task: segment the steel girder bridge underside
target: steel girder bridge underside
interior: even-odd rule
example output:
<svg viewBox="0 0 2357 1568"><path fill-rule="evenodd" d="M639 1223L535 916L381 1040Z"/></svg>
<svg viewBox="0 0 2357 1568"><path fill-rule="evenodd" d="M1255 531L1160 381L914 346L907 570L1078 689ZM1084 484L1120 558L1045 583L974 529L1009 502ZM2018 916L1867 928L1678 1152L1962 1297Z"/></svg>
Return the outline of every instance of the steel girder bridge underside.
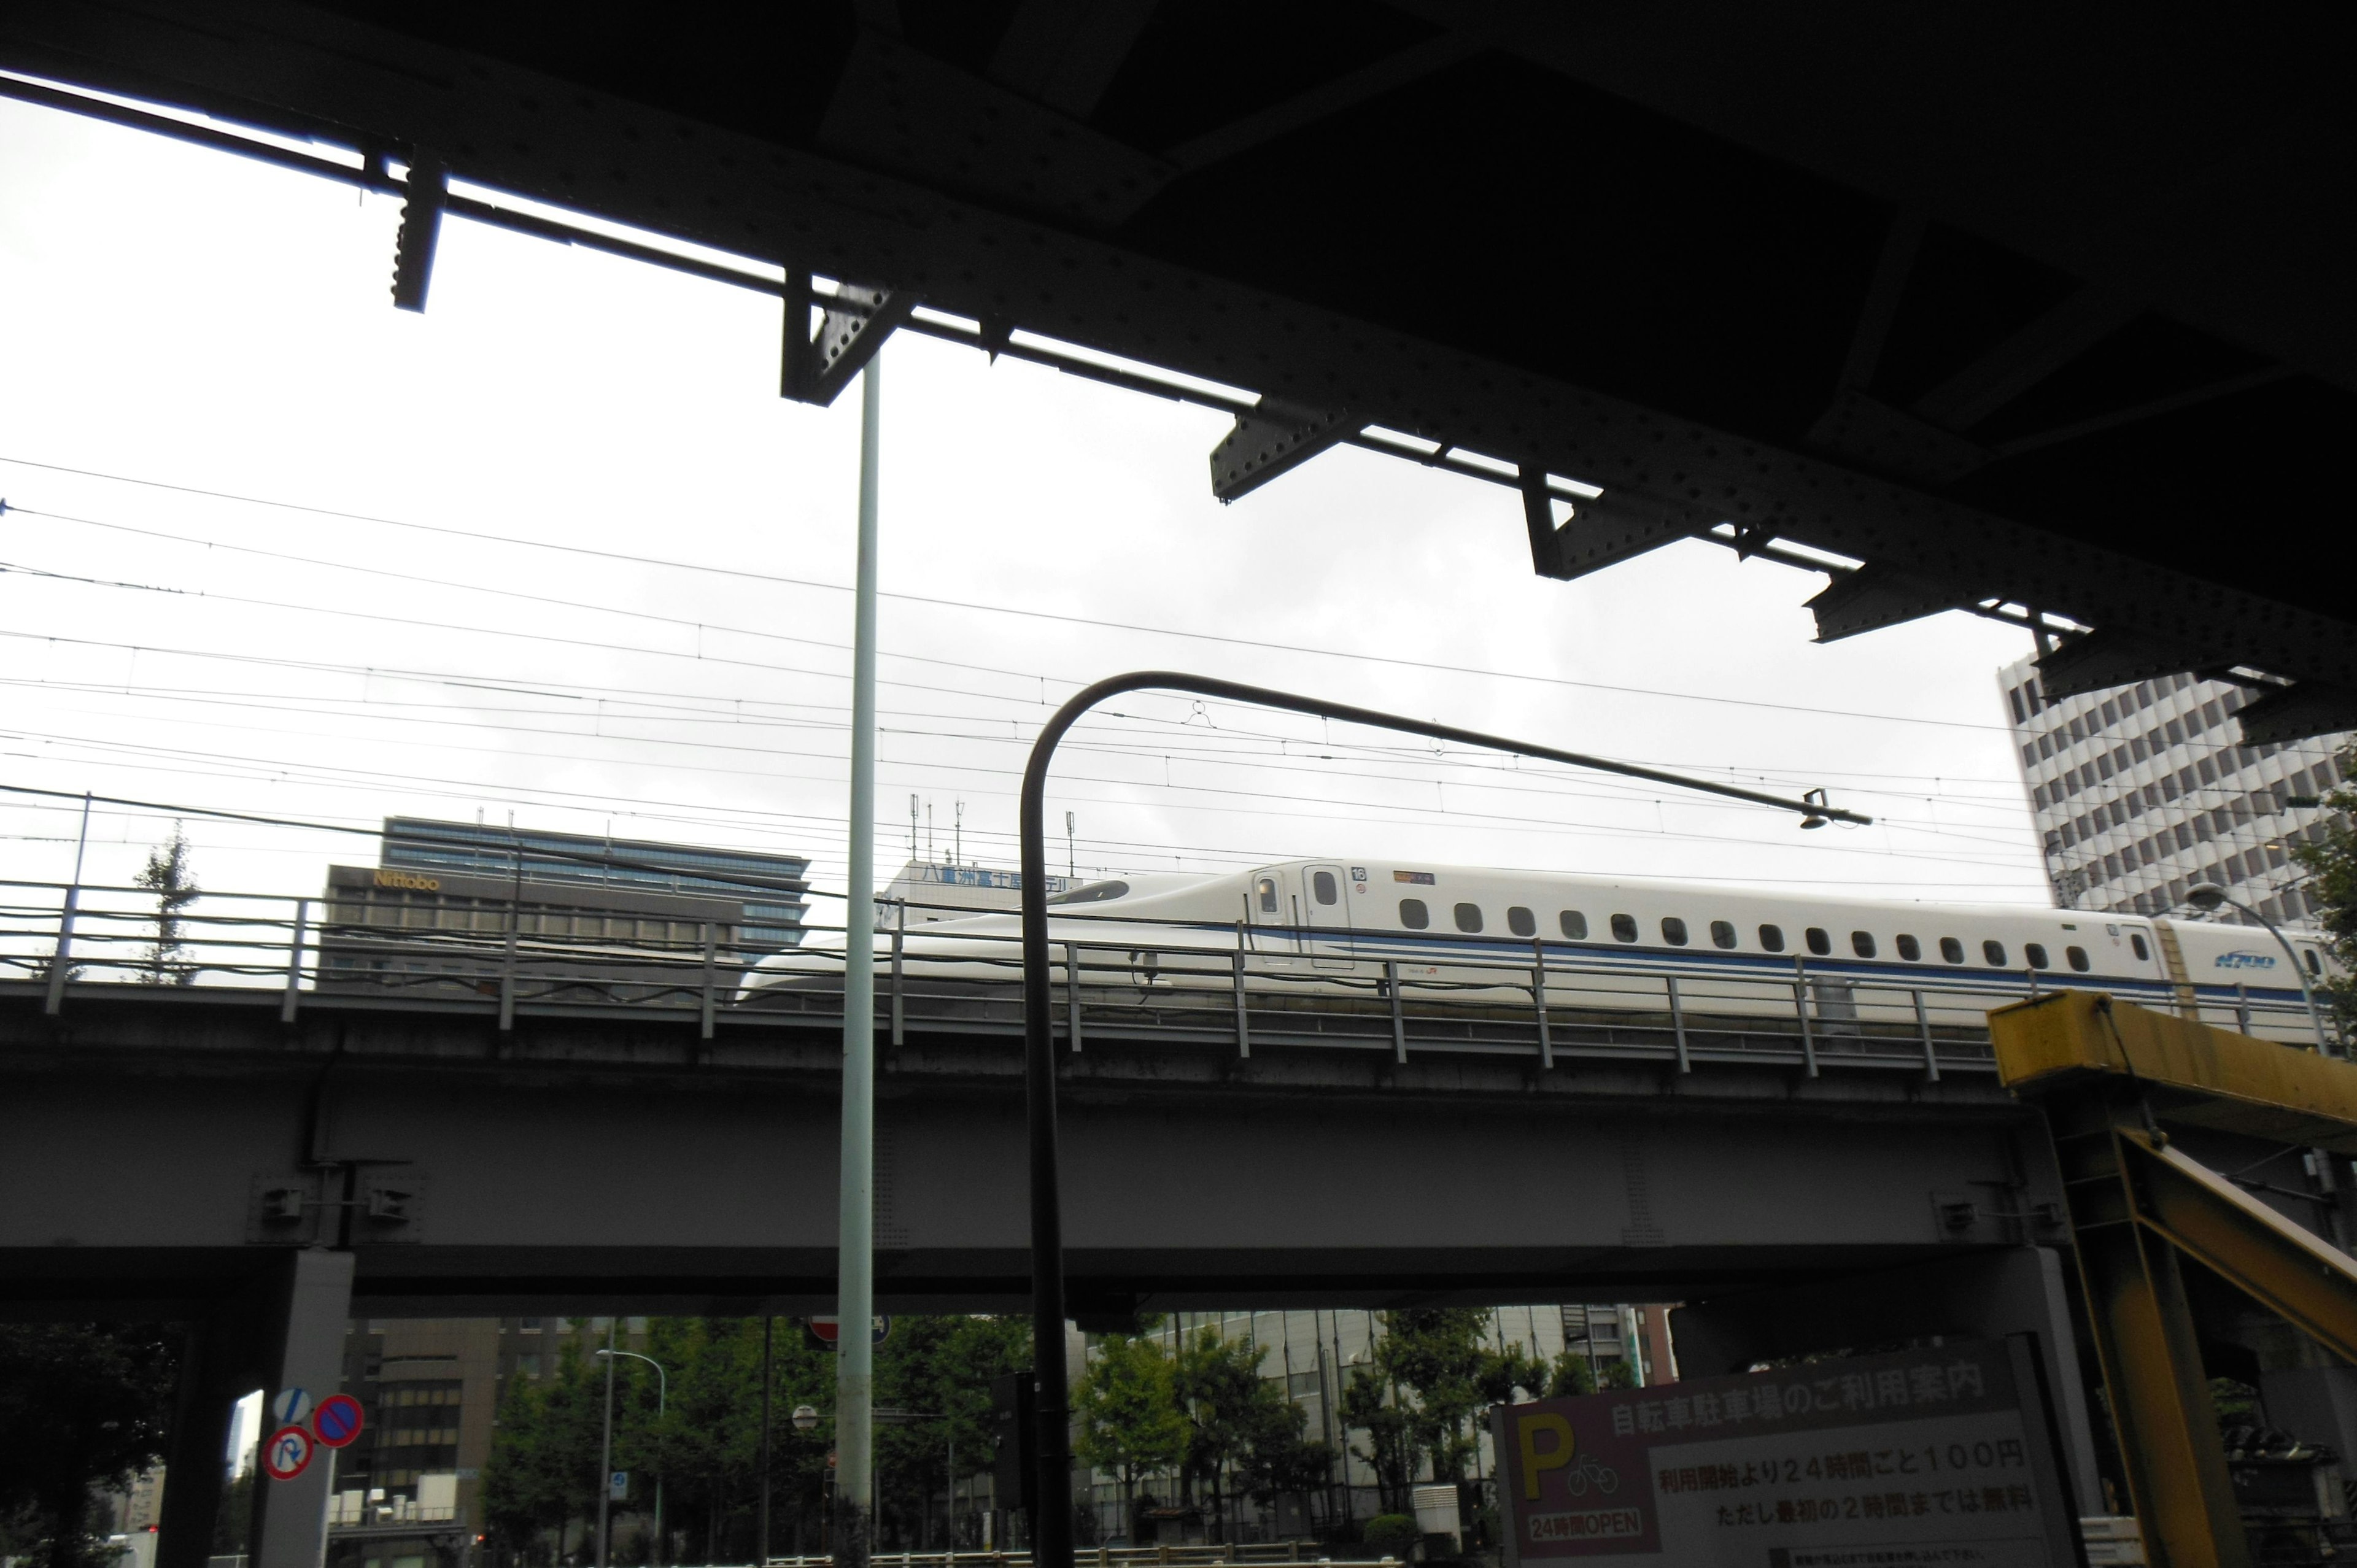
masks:
<svg viewBox="0 0 2357 1568"><path fill-rule="evenodd" d="M1568 579L1686 537L1830 573L1812 605L1824 639L1959 608L2032 626L2054 696L2189 669L2249 682L2246 743L2357 727L2357 639L2335 574L2307 570L2347 513L2339 464L2357 433L2357 292L2345 287L2356 134L2326 13L2242 27L2227 14L2113 20L2063 10L1937 14L1846 4L1794 12L1695 3L1603 12L1501 1L1323 0L1271 8L1185 0L879 0L760 8L699 0L654 11L193 0L161 10L82 0L22 0L0 22L1 91L145 125L405 197L393 300L425 307L438 224L453 216L605 246L786 297L780 391L830 400L889 329L917 329L1232 410L1236 425L1211 457L1213 490L1231 500L1339 443L1380 448L1515 490L1537 573ZM569 213L717 249L743 264L588 232Z"/></svg>

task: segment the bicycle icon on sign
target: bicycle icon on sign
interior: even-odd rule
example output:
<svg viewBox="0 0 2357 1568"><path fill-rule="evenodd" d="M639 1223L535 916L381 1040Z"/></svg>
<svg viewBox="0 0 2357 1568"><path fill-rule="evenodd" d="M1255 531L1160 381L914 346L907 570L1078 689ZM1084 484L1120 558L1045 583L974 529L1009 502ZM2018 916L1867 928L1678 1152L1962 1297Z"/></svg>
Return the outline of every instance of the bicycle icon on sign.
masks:
<svg viewBox="0 0 2357 1568"><path fill-rule="evenodd" d="M1609 1496L1617 1492L1620 1479L1617 1470L1602 1463L1594 1455L1581 1454L1576 1465L1567 1468L1566 1478L1566 1489L1572 1497L1583 1497L1592 1483L1600 1496Z"/></svg>

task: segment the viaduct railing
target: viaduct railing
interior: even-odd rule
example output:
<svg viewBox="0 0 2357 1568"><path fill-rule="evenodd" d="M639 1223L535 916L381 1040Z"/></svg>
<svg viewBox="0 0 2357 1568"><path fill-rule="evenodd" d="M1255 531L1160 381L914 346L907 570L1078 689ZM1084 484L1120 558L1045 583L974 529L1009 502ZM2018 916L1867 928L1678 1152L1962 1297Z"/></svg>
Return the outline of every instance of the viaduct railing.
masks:
<svg viewBox="0 0 2357 1568"><path fill-rule="evenodd" d="M1536 940L1503 957L1498 944L1424 934L1413 956L1394 957L1371 944L1347 958L1267 929L1104 922L1105 942L1080 940L1091 918L1070 914L1060 929L1052 980L1060 1047L1159 1045L1249 1054L1273 1048L1335 1049L1408 1058L1438 1053L1520 1056L1551 1068L1558 1058L1654 1061L1682 1072L1724 1063L1910 1072L1926 1078L1994 1071L1984 1014L1991 1007L2061 983L2054 975L1862 977L1804 956L1754 960L1741 974L1652 952ZM0 880L0 990L36 993L53 1015L81 1000L141 985L274 993L287 1021L318 1000L494 1014L502 1030L521 1016L622 1014L673 1017L699 1034L841 1026L841 951L748 943L724 925L542 904L457 908L207 891L161 922L155 891L135 887ZM888 919L877 937L877 1031L893 1044L932 1032L1018 1037L1023 1007L1018 938L960 936L956 959L936 958L927 928ZM2301 1005L2236 990L2202 1000L2204 1022L2297 1036L2307 1028ZM756 963L781 953L793 969L781 984L748 989Z"/></svg>

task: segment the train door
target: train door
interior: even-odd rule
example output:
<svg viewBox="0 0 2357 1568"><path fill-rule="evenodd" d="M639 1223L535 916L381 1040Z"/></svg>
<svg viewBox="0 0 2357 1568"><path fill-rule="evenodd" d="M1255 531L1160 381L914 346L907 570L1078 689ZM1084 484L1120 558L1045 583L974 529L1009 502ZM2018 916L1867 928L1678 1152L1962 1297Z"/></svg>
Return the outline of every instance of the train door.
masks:
<svg viewBox="0 0 2357 1568"><path fill-rule="evenodd" d="M1284 868L1271 867L1254 872L1245 897L1245 911L1250 929L1250 940L1253 950L1272 960L1297 961L1301 957L1299 892Z"/></svg>
<svg viewBox="0 0 2357 1568"><path fill-rule="evenodd" d="M1348 899L1349 885L1340 865L1311 865L1304 868L1303 921L1315 968L1347 969L1352 964L1351 918Z"/></svg>

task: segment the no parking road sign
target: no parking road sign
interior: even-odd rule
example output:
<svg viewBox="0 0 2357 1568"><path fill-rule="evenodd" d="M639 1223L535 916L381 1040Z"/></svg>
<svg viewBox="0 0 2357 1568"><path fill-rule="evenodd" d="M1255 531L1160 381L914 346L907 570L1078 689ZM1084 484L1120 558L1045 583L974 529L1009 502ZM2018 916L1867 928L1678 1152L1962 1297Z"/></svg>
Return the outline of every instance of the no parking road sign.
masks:
<svg viewBox="0 0 2357 1568"><path fill-rule="evenodd" d="M337 1393L321 1402L310 1425L319 1444L331 1448L340 1448L349 1444L358 1436L363 1426L362 1406L350 1394Z"/></svg>
<svg viewBox="0 0 2357 1568"><path fill-rule="evenodd" d="M314 1456L314 1445L311 1434L300 1426L286 1425L271 1434L263 1446L262 1460L266 1474L274 1480L291 1480L303 1473Z"/></svg>
<svg viewBox="0 0 2357 1568"><path fill-rule="evenodd" d="M839 1345L839 1322L835 1316L813 1316L805 1320L806 1329L820 1344L831 1349ZM888 1316L878 1315L872 1319L871 1344L879 1346L887 1340L892 1321Z"/></svg>

